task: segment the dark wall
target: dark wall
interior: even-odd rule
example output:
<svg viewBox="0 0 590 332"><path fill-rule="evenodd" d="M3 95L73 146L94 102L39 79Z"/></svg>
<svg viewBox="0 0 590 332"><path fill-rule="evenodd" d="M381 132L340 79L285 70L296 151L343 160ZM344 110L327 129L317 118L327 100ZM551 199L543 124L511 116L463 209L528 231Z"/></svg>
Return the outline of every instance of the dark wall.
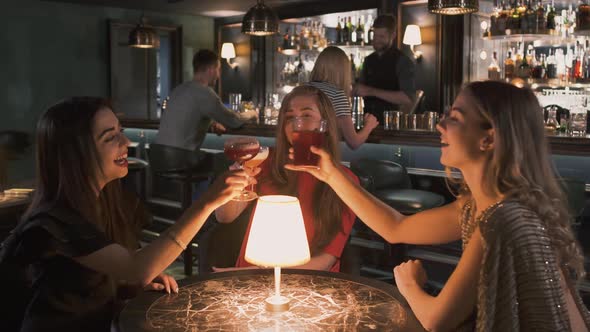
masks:
<svg viewBox="0 0 590 332"><path fill-rule="evenodd" d="M421 32L422 44L414 47L414 51L422 51L422 58L415 63L416 75L416 88L425 91L424 95L425 101L422 109L440 111L440 97L439 93L440 79L440 70L437 55L437 47L440 43L437 32L438 22L438 16L428 12L426 1L411 1L413 2L401 3L398 9L398 47L413 60L413 56L408 45L402 44L405 28L409 24L417 24L420 28Z"/></svg>
<svg viewBox="0 0 590 332"><path fill-rule="evenodd" d="M23 130L32 134L38 117L48 106L65 97L76 95L88 95L109 96L109 60L107 19L115 19L131 22L139 21L140 11L29 0L3 1L0 13L0 43L2 51L0 55L0 72L2 76L0 83L0 130L7 129ZM213 18L182 15L166 15L149 12L144 12L150 22L183 26L183 75L185 80L192 78L191 57L198 48L213 48ZM26 160L9 164L9 182L13 183L33 176L33 159L31 153Z"/></svg>
<svg viewBox="0 0 590 332"><path fill-rule="evenodd" d="M224 102L228 103L229 93L242 93L242 100L252 100L252 88L251 57L251 46L250 41L251 37L241 32L241 27L226 27L220 28L220 39L222 42L233 42L236 53L236 58L230 60L238 65L234 70L226 63L225 59L222 59L221 70L221 97ZM221 44L217 51L220 53Z"/></svg>

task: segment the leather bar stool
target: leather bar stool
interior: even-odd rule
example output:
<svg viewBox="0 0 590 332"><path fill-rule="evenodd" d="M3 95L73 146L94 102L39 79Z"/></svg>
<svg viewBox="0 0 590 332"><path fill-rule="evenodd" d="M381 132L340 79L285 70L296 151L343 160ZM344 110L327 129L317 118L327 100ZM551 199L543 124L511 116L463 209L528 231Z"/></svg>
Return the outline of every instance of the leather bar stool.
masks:
<svg viewBox="0 0 590 332"><path fill-rule="evenodd" d="M150 166L154 175L167 180L178 182L181 184L181 208L184 212L192 203L193 184L210 179L214 175L215 165L215 159L213 154L202 152L201 151L195 152L169 146L158 144L150 144L149 154ZM187 276L192 275L193 261L199 257L193 257L192 244L195 240L194 238L188 245L183 254L184 271Z"/></svg>
<svg viewBox="0 0 590 332"><path fill-rule="evenodd" d="M412 183L405 167L393 161L363 158L351 162L351 169L361 180L365 189L378 198L404 215L410 215L425 210L441 206L445 203L444 197L438 194L431 192L422 190L412 189ZM406 246L402 245L392 245L386 242L384 247L387 258L387 265L392 266L398 265L405 260L406 254Z"/></svg>
<svg viewBox="0 0 590 332"><path fill-rule="evenodd" d="M571 215L572 219L574 223L573 225L575 228L581 226L580 223L581 217L583 214L586 203L585 193L585 187L586 185L584 180L564 177L565 178L559 178L558 180L567 198L569 211Z"/></svg>
<svg viewBox="0 0 590 332"><path fill-rule="evenodd" d="M351 168L354 173L368 179L370 183L368 186L370 192L384 202L397 210L403 214L409 215L432 208L442 206L445 202L444 197L438 194L427 191L412 189L412 185L408 174L406 168L402 165L392 161L368 159L363 158L351 162Z"/></svg>

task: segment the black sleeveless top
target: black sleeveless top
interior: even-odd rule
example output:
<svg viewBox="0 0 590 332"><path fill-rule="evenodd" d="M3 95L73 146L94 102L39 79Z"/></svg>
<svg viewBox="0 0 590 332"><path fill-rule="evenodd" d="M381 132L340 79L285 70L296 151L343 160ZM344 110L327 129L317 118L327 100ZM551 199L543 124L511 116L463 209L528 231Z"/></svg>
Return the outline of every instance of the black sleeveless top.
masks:
<svg viewBox="0 0 590 332"><path fill-rule="evenodd" d="M112 243L101 230L71 209L55 207L45 207L33 212L28 219L21 222L3 243L0 252L0 264L4 275L10 268L15 275L26 276L29 288L13 287L14 296L27 297L26 309L14 313L13 320L22 322L21 331L108 331L115 307L115 289L112 281L107 275L90 269L77 263L73 258L85 256L103 248Z"/></svg>

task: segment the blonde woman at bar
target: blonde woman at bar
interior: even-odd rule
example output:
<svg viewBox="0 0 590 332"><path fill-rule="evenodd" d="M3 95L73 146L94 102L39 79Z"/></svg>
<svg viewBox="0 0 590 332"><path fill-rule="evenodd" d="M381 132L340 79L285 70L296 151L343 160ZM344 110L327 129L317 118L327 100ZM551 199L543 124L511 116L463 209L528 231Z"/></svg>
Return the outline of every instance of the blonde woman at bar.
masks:
<svg viewBox="0 0 590 332"><path fill-rule="evenodd" d="M420 261L409 261L394 268L396 285L424 327L431 331L444 331L467 326L474 321L476 331L588 331L590 316L576 289L576 282L584 277L583 256L571 230L566 198L560 187L551 164L541 108L532 91L501 82L487 81L468 84L456 99L451 109L437 127L441 135L441 163L462 173L461 190L456 202L409 216L401 214L349 181L324 151L312 147L312 151L320 155L320 170L306 170L328 184L363 221L390 243L437 244L462 239L464 251L456 268L439 294L433 297L423 290L427 277ZM298 169L290 164L289 169Z"/></svg>
<svg viewBox="0 0 590 332"><path fill-rule="evenodd" d="M350 99L351 85L351 64L347 55L338 47L330 46L323 50L319 55L316 61L310 77L310 82L306 83L319 89L327 95L333 106L336 115L339 131L349 148L354 150L361 146L367 139L372 130L379 124L376 118L372 115L368 113L364 115L364 125L362 129L357 132L354 127L352 120Z"/></svg>

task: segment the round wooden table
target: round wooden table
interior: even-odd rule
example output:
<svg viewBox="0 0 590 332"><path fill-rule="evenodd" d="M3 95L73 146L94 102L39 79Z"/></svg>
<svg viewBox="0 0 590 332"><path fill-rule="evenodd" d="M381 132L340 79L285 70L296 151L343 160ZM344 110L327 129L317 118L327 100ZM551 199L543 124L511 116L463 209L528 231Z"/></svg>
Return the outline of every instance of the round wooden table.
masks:
<svg viewBox="0 0 590 332"><path fill-rule="evenodd" d="M291 298L291 307L289 311L281 313L268 312L265 308L264 299L274 293L273 269L259 269L228 272L192 277L179 281L179 294L170 295L159 292L147 292L128 302L114 322L116 329L121 332L152 331L324 331L424 331L401 295L394 286L377 280L337 273L307 270L282 270L281 294Z"/></svg>

